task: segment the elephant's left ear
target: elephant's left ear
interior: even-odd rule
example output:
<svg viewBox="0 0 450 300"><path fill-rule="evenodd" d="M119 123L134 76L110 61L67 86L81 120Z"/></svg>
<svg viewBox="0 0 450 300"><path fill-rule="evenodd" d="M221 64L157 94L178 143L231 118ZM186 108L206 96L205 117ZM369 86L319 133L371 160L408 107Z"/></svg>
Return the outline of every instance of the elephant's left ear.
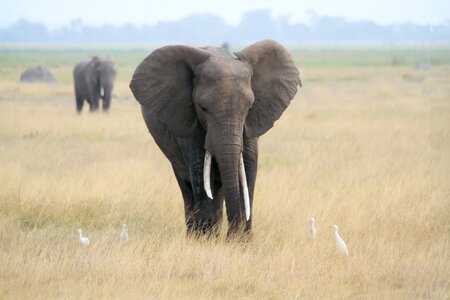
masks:
<svg viewBox="0 0 450 300"><path fill-rule="evenodd" d="M299 73L291 56L287 50L279 43L272 40L265 40L256 43L235 54L239 59L248 63L253 67L253 74L251 83L255 101L246 119L245 130L246 136L251 138L259 136L263 134L273 127L274 122L278 120L297 92L297 86L301 85Z"/></svg>

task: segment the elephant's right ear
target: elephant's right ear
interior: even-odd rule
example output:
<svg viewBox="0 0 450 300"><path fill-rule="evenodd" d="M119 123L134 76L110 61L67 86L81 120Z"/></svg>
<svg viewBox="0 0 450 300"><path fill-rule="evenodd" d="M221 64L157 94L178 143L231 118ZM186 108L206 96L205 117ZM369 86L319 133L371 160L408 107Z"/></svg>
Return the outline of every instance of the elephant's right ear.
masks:
<svg viewBox="0 0 450 300"><path fill-rule="evenodd" d="M155 118L166 124L172 132L177 135L184 136L190 135L196 123L196 118L192 100L193 78L193 68L207 59L211 55L207 51L187 46L168 46L157 49L148 56L139 64L134 73L130 85L131 90L138 102Z"/></svg>

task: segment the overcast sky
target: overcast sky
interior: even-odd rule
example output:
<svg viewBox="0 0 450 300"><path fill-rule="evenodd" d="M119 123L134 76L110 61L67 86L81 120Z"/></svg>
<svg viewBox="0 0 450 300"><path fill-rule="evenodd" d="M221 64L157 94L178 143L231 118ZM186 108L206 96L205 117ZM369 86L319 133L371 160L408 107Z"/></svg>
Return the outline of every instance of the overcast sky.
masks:
<svg viewBox="0 0 450 300"><path fill-rule="evenodd" d="M35 22L41 22L52 28L67 24L73 19L81 18L84 24L92 25L109 24L121 25L130 22L137 25L146 24L154 24L159 22L176 20L192 14L207 13L218 15L231 25L237 25L240 21L243 13L257 9L270 9L274 16L287 16L291 22L306 22L308 18L308 11L312 10L320 15L337 16L344 17L352 21L363 20L372 20L380 24L386 24L404 22L413 22L423 24L438 24L450 19L450 0L312 0L308 1L300 0L232 0L221 1L213 0L163 0L157 1L149 0L26 0L2 0L0 15L0 27L7 26L22 18Z"/></svg>

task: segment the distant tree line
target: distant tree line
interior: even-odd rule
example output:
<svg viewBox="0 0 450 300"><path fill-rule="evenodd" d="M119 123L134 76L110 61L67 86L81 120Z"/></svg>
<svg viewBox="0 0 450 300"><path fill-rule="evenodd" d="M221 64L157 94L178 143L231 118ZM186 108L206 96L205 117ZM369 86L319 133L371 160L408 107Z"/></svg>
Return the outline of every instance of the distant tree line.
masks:
<svg viewBox="0 0 450 300"><path fill-rule="evenodd" d="M269 10L259 10L245 13L239 26L230 26L218 16L207 14L199 14L186 17L177 21L161 22L155 25L136 26L130 22L121 26L105 25L95 27L84 25L80 19L72 21L67 25L55 30L50 30L44 25L40 23L32 23L26 20L22 19L11 25L0 29L0 42L7 43L101 43L169 43L220 44L226 41L233 43L247 43L267 38L271 38L287 43L329 43L352 42L365 42L369 43L388 42L398 43L405 42L450 42L450 20L434 26L405 23L386 25L380 25L372 21L361 21L353 22L341 17L320 16L312 12L308 23L299 23L291 24L285 17L271 18Z"/></svg>

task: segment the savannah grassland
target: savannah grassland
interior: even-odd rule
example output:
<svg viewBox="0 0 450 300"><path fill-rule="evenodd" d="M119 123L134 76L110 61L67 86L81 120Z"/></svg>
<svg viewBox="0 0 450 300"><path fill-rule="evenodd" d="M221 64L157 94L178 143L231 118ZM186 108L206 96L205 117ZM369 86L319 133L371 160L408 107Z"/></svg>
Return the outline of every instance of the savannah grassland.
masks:
<svg viewBox="0 0 450 300"><path fill-rule="evenodd" d="M291 47L300 69L303 87L275 127L260 139L260 158L254 210L254 237L251 243L186 240L182 199L169 164L147 132L138 105L128 90L129 79L136 65L151 50L147 49L16 48L4 46L0 53L0 298L39 299L57 298L208 299L288 299L319 298L394 299L417 298L448 299L450 294L450 48L446 46L432 47L315 47ZM120 67L110 114L75 114L71 73L73 63L91 53L112 54ZM61 82L58 86L20 85L17 78L25 66L38 64L47 65ZM350 251L350 258L337 255L330 226L337 223ZM309 217L317 218L318 239L312 243L304 237ZM88 249L80 247L76 230L81 226L93 243ZM131 240L121 245L117 239L121 223L128 224ZM427 71L417 70L414 65L431 59L433 67Z"/></svg>

